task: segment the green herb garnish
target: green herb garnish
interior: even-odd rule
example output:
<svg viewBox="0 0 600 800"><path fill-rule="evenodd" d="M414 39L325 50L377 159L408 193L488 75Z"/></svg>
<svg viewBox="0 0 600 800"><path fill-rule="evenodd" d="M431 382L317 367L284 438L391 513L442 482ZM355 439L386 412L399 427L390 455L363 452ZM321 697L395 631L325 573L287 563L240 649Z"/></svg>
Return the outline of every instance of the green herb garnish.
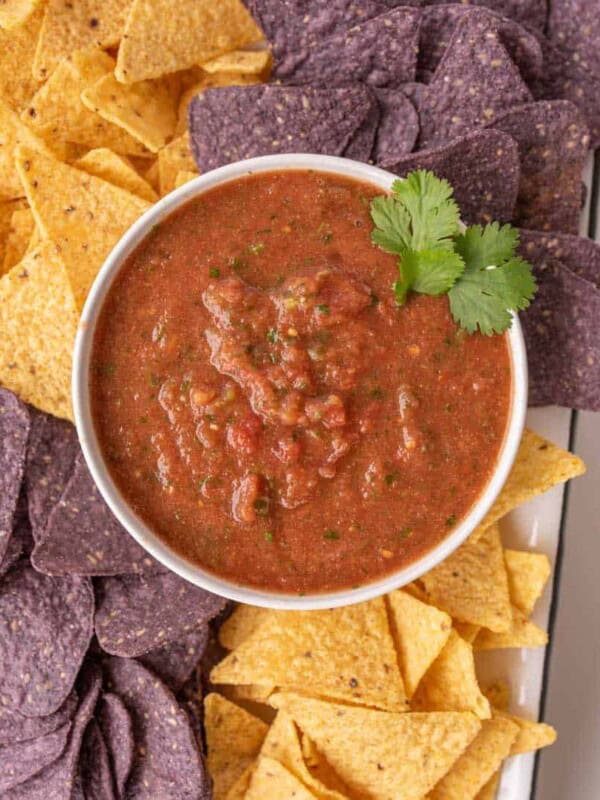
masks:
<svg viewBox="0 0 600 800"><path fill-rule="evenodd" d="M215 267L211 267L209 270L209 277L214 279L218 279L220 276L220 271L219 269Z"/></svg>
<svg viewBox="0 0 600 800"><path fill-rule="evenodd" d="M462 230L458 206L452 197L454 191L448 181L438 178L430 171L420 170L408 175L406 179L393 182L391 196L375 198L371 204L371 217L376 227L372 233L372 241L384 250L399 256L399 278L393 286L397 304L403 305L409 291L436 296L448 294L451 312L456 323L471 334L477 330L486 335L505 332L511 325L511 312L527 308L537 288L530 264L516 255L519 239L518 231L509 225L492 223L485 226L475 225Z"/></svg>
<svg viewBox="0 0 600 800"><path fill-rule="evenodd" d="M339 540L340 536L338 532L332 529L327 529L324 533L323 535L326 540L336 541Z"/></svg>

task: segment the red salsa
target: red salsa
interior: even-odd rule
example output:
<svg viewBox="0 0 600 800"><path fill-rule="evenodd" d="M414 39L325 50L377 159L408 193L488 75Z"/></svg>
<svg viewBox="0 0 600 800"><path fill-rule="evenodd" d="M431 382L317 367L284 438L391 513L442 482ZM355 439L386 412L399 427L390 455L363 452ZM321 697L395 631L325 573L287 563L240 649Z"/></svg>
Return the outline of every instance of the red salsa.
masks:
<svg viewBox="0 0 600 800"><path fill-rule="evenodd" d="M505 336L468 335L453 322L446 297L411 296L405 306L397 308L391 286L398 273L396 259L371 244L370 200L378 193L376 187L324 173L302 171L262 173L227 183L190 202L156 227L123 266L101 311L94 343L91 392L96 428L109 472L133 510L177 552L217 575L253 587L296 593L320 592L356 586L378 579L414 561L441 541L471 509L493 472L508 422L511 379L510 357Z"/></svg>

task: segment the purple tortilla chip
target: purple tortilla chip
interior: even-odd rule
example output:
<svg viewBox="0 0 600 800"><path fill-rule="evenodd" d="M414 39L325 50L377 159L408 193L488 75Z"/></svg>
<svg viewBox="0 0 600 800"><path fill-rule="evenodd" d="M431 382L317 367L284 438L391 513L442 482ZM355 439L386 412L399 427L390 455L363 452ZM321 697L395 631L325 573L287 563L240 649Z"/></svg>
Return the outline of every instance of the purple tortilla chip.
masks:
<svg viewBox="0 0 600 800"><path fill-rule="evenodd" d="M117 795L114 788L112 771L109 756L109 752L100 728L96 720L92 719L88 725L83 740L79 762L79 772L82 790L85 800L117 800Z"/></svg>
<svg viewBox="0 0 600 800"><path fill-rule="evenodd" d="M380 105L381 113L373 156L374 162L393 161L410 152L415 146L419 132L419 122L418 115L413 105L404 92L396 89L381 89L376 91L377 98Z"/></svg>
<svg viewBox="0 0 600 800"><path fill-rule="evenodd" d="M144 655L139 658L140 662L154 673L175 693L179 692L186 682L190 678L203 655L207 645L209 629L207 624L200 628L187 634L181 638Z"/></svg>
<svg viewBox="0 0 600 800"><path fill-rule="evenodd" d="M77 694L74 690L59 709L52 714L44 717L26 717L0 704L0 746L22 742L45 736L70 722L76 710L78 702Z"/></svg>
<svg viewBox="0 0 600 800"><path fill-rule="evenodd" d="M72 800L72 797L82 797L81 792L78 796L76 784L78 773L77 768L82 739L88 723L92 716L101 688L101 675L99 669L91 665L86 665L78 682L78 688L81 700L74 719L66 749L56 762L43 770L39 774L9 791L3 796L3 800Z"/></svg>
<svg viewBox="0 0 600 800"><path fill-rule="evenodd" d="M521 252L527 259L543 267L546 262L559 261L578 276L588 281L600 290L600 244L588 238L580 236L550 232L542 232L526 230L520 230Z"/></svg>
<svg viewBox="0 0 600 800"><path fill-rule="evenodd" d="M548 38L557 44L577 67L587 72L592 72L600 81L600 7L597 0L550 0L547 33Z"/></svg>
<svg viewBox="0 0 600 800"><path fill-rule="evenodd" d="M95 630L100 644L105 651L114 655L133 657L142 655L180 638L186 634L201 627L224 607L226 601L222 598L183 580L172 572L149 576L124 576L99 579L98 584Z"/></svg>
<svg viewBox="0 0 600 800"><path fill-rule="evenodd" d="M371 92L369 102L370 102L369 109L366 113L362 123L355 132L343 152L343 156L347 158L365 162L370 161L375 144L376 136L381 114L379 104L373 92Z"/></svg>
<svg viewBox="0 0 600 800"><path fill-rule="evenodd" d="M500 40L497 23L485 22L474 15L468 15L458 23L452 38L430 84L425 91L419 107L421 128L419 147L425 147L444 143L488 123L507 108L532 101L532 97L519 72Z"/></svg>
<svg viewBox="0 0 600 800"><path fill-rule="evenodd" d="M547 0L461 0L461 3L478 7L485 7L505 17L513 20L527 27L543 31L546 25L547 9ZM437 4L436 0L428 0L427 5ZM448 0L440 0L443 5Z"/></svg>
<svg viewBox="0 0 600 800"><path fill-rule="evenodd" d="M105 678L110 689L120 696L132 716L135 740L137 745L132 770L127 783L126 796L138 800L185 800L193 798L197 800L208 800L211 796L210 780L205 769L200 751L185 712L179 707L175 698L163 683L134 659L106 658L105 667Z"/></svg>
<svg viewBox="0 0 600 800"><path fill-rule="evenodd" d="M274 77L284 83L330 87L364 82L372 87L394 87L400 83L415 80L421 13L420 9L404 7L395 9L389 12L362 22L329 38L320 40L306 52L304 58L293 65L293 69L286 73L284 65L275 65Z"/></svg>
<svg viewBox="0 0 600 800"><path fill-rule="evenodd" d="M456 3L427 6L423 10L418 61L418 80L430 76L437 68L450 42L458 22L467 16L472 16L482 24L497 28L500 40L517 66L526 84L541 76L543 59L540 44L534 35L513 20L499 16L489 9Z"/></svg>
<svg viewBox="0 0 600 800"><path fill-rule="evenodd" d="M0 576L4 575L23 555L28 556L30 553L33 545L31 529L28 516L27 507L27 498L24 486L22 486L13 521L13 529L3 556L0 560Z"/></svg>
<svg viewBox="0 0 600 800"><path fill-rule="evenodd" d="M123 797L126 783L133 763L135 744L131 717L123 702L118 695L108 692L103 694L97 713L97 719L108 751L118 797Z"/></svg>
<svg viewBox="0 0 600 800"><path fill-rule="evenodd" d="M189 104L189 123L192 151L200 171L207 171L237 160L276 153L317 153L342 156L365 121L372 118L375 100L367 87L361 85L327 89L307 87L285 87L269 85L208 89Z"/></svg>
<svg viewBox="0 0 600 800"><path fill-rule="evenodd" d="M73 473L60 499L54 507L43 535L38 537L31 561L37 570L50 575L61 575L74 574L99 576L160 571L163 567L140 547L115 518L97 489L81 453L76 458Z"/></svg>
<svg viewBox="0 0 600 800"><path fill-rule="evenodd" d="M570 101L579 108L586 120L590 130L591 138L590 147L595 148L600 145L600 79L592 74L581 70L569 57L553 44L543 38L539 38L544 57L544 69L542 79L532 88L536 99L562 99Z"/></svg>
<svg viewBox="0 0 600 800"><path fill-rule="evenodd" d="M582 175L589 147L589 134L583 117L576 106L566 101L554 101L529 104L515 108L498 117L490 126L511 136L516 141L519 148L521 175L519 193L514 222L519 226L542 231L551 230L569 233L578 233L582 204Z"/></svg>
<svg viewBox="0 0 600 800"><path fill-rule="evenodd" d="M74 426L68 422L31 408L32 423L27 452L25 482L27 490L29 513L33 534L36 541L42 536L49 516L53 508L60 498L74 467L75 459L80 450Z"/></svg>
<svg viewBox="0 0 600 800"><path fill-rule="evenodd" d="M77 577L51 578L38 573L23 561L6 574L0 583L0 703L27 716L33 717L50 715L60 708L71 691L91 638L93 630L94 597L89 580Z"/></svg>
<svg viewBox="0 0 600 800"><path fill-rule="evenodd" d="M493 220L510 221L513 215L519 186L519 169L518 148L512 138L498 131L485 130L473 133L440 148L413 153L394 162L382 162L380 166L403 177L413 170L427 169L448 180L454 188L454 195L460 207L463 221L468 224L479 223L484 224Z"/></svg>
<svg viewBox="0 0 600 800"><path fill-rule="evenodd" d="M24 471L26 450L31 421L27 407L10 391L0 387L0 561L2 561L10 539Z"/></svg>
<svg viewBox="0 0 600 800"><path fill-rule="evenodd" d="M0 748L0 792L4 792L28 780L53 763L61 756L66 747L71 727L70 721L56 730L43 736L23 742L8 745Z"/></svg>

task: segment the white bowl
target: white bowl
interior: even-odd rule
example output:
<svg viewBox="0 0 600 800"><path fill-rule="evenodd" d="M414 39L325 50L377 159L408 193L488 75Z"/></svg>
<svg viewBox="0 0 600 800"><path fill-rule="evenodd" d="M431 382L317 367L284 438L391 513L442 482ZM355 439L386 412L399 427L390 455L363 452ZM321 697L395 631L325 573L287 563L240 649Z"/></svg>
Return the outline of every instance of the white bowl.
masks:
<svg viewBox="0 0 600 800"><path fill-rule="evenodd" d="M91 414L89 392L89 373L92 344L99 314L112 283L124 262L154 226L191 199L217 186L250 174L278 170L313 170L336 174L372 184L387 192L397 176L376 167L346 159L319 155L288 154L261 157L235 163L202 175L169 194L150 209L127 231L108 257L97 276L85 304L75 344L72 392L77 431L86 461L98 488L114 514L134 539L156 559L183 578L212 592L237 601L270 608L304 610L342 606L364 601L408 584L436 566L460 546L486 515L505 482L517 452L523 429L527 403L527 364L522 329L515 314L508 336L512 367L512 392L509 424L493 476L468 514L450 535L421 558L388 576L357 588L319 594L301 596L251 588L221 578L190 562L172 550L133 512L116 487L103 460Z"/></svg>

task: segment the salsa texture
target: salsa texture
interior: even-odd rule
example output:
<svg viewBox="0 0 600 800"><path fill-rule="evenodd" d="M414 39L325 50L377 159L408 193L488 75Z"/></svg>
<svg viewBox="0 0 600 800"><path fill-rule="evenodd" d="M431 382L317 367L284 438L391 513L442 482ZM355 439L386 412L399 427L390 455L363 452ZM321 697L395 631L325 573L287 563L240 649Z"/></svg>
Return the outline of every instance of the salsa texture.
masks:
<svg viewBox="0 0 600 800"><path fill-rule="evenodd" d="M178 553L215 574L245 585L284 592L313 593L357 586L380 578L416 560L451 532L478 498L492 474L506 430L510 404L511 366L506 336L469 335L451 319L447 297L410 296L406 305L398 309L390 286L397 277L397 259L371 244L369 207L376 187L321 172L298 171L255 174L220 186L185 205L154 230L123 265L102 308L94 343L90 386L95 424L109 473L134 511Z"/></svg>

